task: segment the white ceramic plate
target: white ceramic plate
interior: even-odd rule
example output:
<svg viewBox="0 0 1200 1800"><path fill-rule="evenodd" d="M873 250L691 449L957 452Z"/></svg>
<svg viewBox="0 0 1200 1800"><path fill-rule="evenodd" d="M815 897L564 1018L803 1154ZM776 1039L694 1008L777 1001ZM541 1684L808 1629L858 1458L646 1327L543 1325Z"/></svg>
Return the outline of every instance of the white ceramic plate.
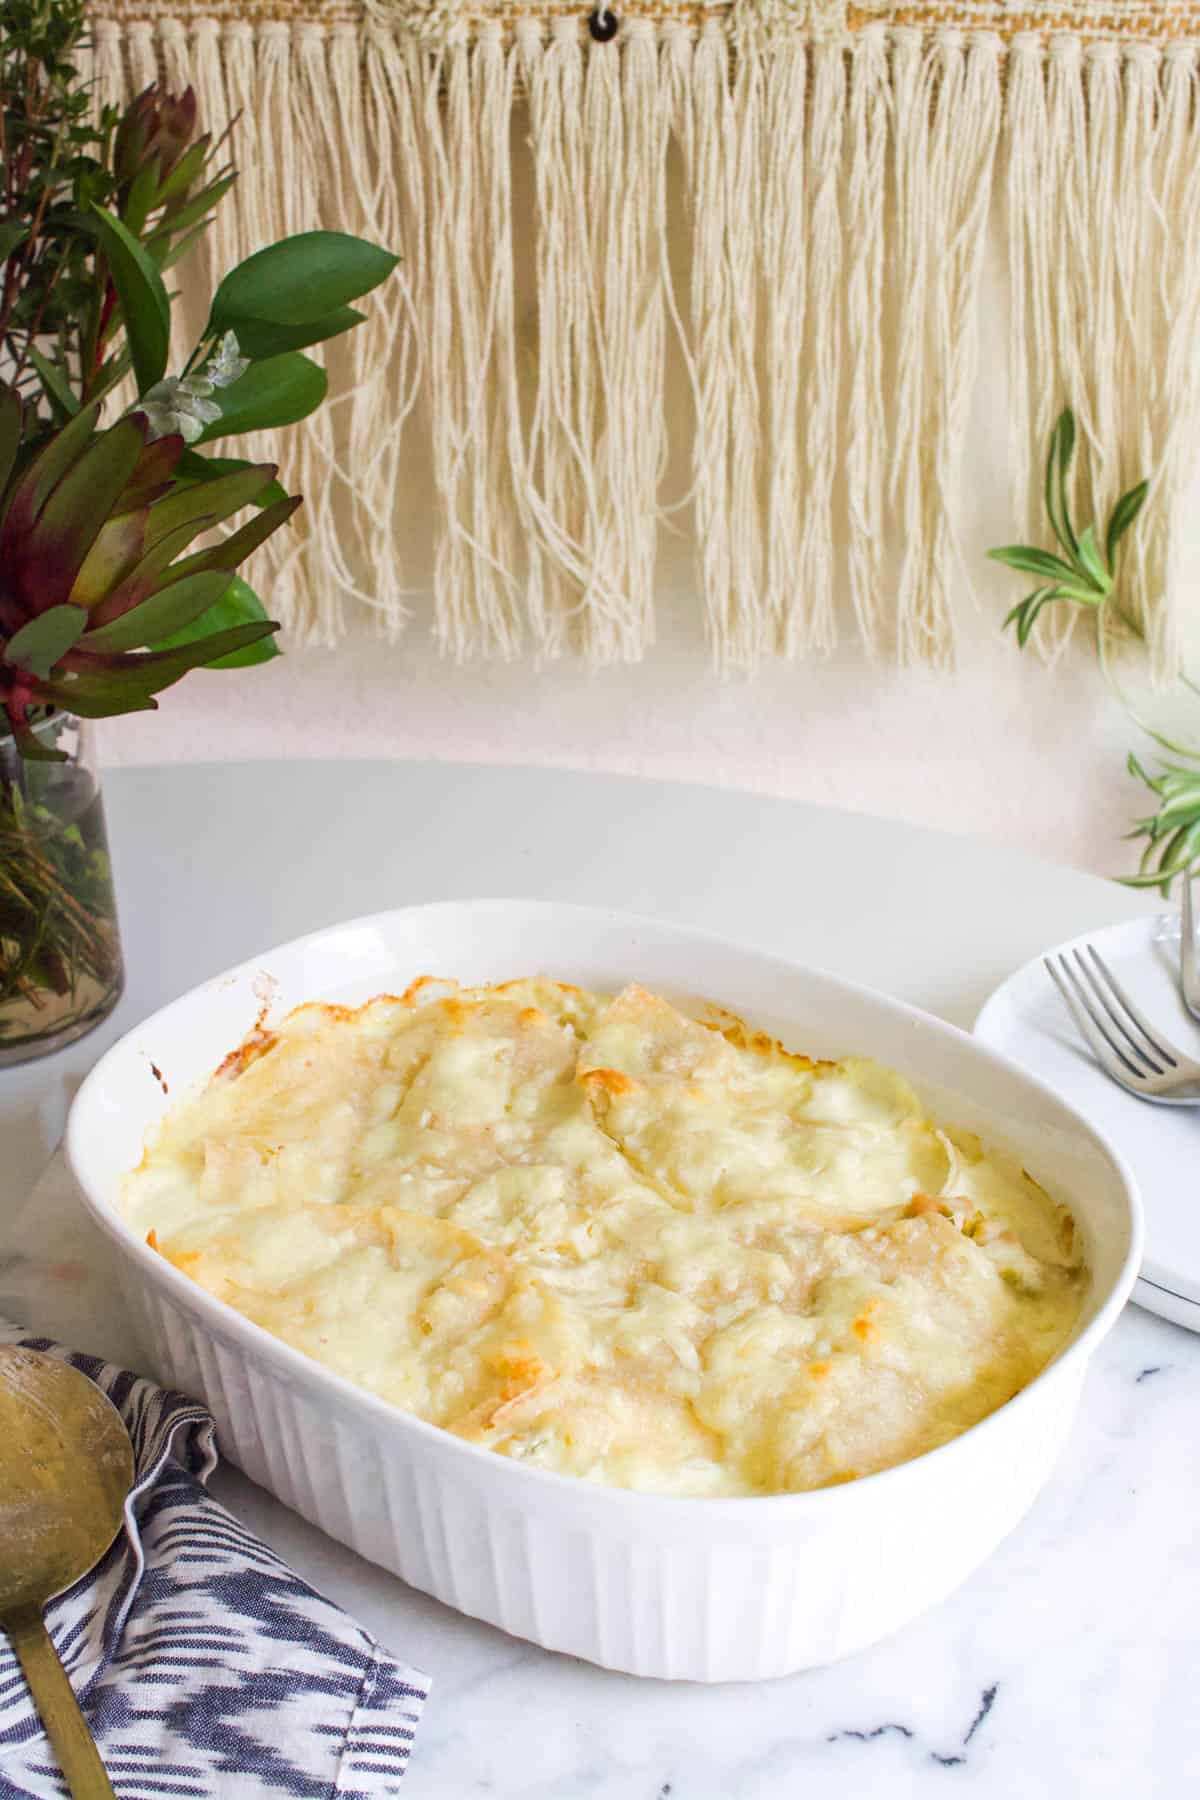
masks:
<svg viewBox="0 0 1200 1800"><path fill-rule="evenodd" d="M1168 1108L1137 1100L1107 1078L1083 1045L1039 956L1006 980L987 1001L974 1025L975 1035L1048 1084L1096 1126L1121 1151L1136 1174L1145 1209L1145 1252L1133 1299L1147 1309L1193 1330L1200 1330L1200 1109ZM1200 1061L1200 1026L1185 1010L1178 989L1179 919L1169 915L1128 921L1085 934L1059 950L1093 942L1131 997L1170 1040Z"/></svg>
<svg viewBox="0 0 1200 1800"><path fill-rule="evenodd" d="M402 909L315 933L213 979L136 1027L100 1060L76 1097L67 1127L67 1157L89 1213L119 1251L119 1276L151 1369L171 1385L203 1395L216 1419L222 1449L249 1475L332 1536L449 1604L535 1642L633 1673L708 1681L761 1678L831 1661L880 1638L954 1589L1032 1505L1066 1439L1088 1359L1124 1305L1141 1256L1140 1209L1128 1171L1100 1134L1052 1092L955 1028L873 992L747 947L661 923L565 905L476 901ZM960 1437L903 1465L834 1489L750 1499L679 1499L614 1489L531 1467L450 1435L341 1379L218 1301L145 1245L119 1214L120 1185L162 1112L239 1042L264 1007L271 1018L308 999L356 1003L430 973L488 981L540 970L605 992L636 979L678 1000L701 995L733 1008L755 1026L820 1056L859 1050L906 1072L934 1113L1008 1149L1074 1209L1094 1281L1074 1339L1023 1392Z"/></svg>

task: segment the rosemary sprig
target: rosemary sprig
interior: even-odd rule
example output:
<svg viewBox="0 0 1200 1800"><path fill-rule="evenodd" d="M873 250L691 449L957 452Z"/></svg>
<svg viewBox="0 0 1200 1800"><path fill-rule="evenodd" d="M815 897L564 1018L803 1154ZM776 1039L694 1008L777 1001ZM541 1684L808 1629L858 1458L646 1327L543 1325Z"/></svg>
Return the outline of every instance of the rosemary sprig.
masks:
<svg viewBox="0 0 1200 1800"><path fill-rule="evenodd" d="M1094 521L1077 534L1071 515L1067 480L1076 444L1075 418L1066 408L1053 426L1046 465L1045 508L1061 555L1035 546L1014 545L990 550L988 556L1014 570L1040 578L1039 585L1007 613L1003 628L1014 626L1019 647L1024 647L1043 608L1055 603L1086 607L1095 621L1097 652L1102 674L1135 723L1160 747L1186 761L1163 763L1157 773L1149 773L1134 754L1128 755L1126 769L1158 798L1157 810L1136 821L1128 839L1146 839L1137 874L1119 877L1125 886L1159 889L1166 897L1175 878L1186 875L1200 859L1200 748L1177 743L1153 727L1131 707L1112 670L1109 646L1114 630L1143 641L1143 627L1121 602L1119 583L1120 544L1141 513L1150 485L1143 479L1120 497L1110 513L1101 548L1100 534ZM1200 693L1186 677L1185 685Z"/></svg>

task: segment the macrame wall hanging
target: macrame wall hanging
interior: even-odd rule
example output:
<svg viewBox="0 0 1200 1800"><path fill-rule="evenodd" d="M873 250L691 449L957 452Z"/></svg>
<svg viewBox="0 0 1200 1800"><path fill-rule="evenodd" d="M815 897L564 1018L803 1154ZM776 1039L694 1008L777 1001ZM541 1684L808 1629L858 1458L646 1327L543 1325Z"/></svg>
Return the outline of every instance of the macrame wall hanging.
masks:
<svg viewBox="0 0 1200 1800"><path fill-rule="evenodd" d="M1055 412L1072 403L1088 446L1077 503L1102 508L1143 472L1155 471L1154 496L1130 549L1131 587L1161 673L1179 662L1170 519L1194 459L1200 407L1200 0L936 0L903 6L824 0L614 0L594 12L544 0L101 0L93 7L95 73L103 98L128 96L159 75L196 89L206 127L219 134L236 116L237 203L221 208L205 253L217 273L276 235L322 224L370 235L402 253L402 268L331 361L339 404L308 424L287 472L308 497L303 528L269 580L274 604L301 641L334 641L365 607L394 635L406 621L412 585L401 551L417 466L433 469L435 630L453 655L581 652L595 661L639 658L653 641L656 557L663 536L689 509L707 636L722 667L828 649L849 631L872 653L947 663L968 582L956 541L956 504L976 362L981 267L989 227L1001 233L1009 322L1009 420L997 420L991 456L1012 468L1015 539L1041 536L1041 458Z"/></svg>

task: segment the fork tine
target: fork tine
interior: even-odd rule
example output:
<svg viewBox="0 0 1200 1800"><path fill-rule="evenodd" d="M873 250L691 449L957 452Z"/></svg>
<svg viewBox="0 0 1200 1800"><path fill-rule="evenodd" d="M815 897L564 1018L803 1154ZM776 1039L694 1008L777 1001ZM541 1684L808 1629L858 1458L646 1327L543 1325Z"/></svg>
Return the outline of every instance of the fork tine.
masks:
<svg viewBox="0 0 1200 1800"><path fill-rule="evenodd" d="M1073 990L1078 983L1064 957L1059 958L1062 973L1052 957L1044 957L1043 962L1062 998L1081 1036L1105 1071L1122 1085L1141 1084L1146 1078L1145 1072L1132 1064L1115 1044L1111 1042L1099 1020L1094 1020L1089 1007Z"/></svg>
<svg viewBox="0 0 1200 1800"><path fill-rule="evenodd" d="M1075 950L1074 958L1085 985L1105 1016L1126 1041L1133 1054L1155 1074L1163 1074L1168 1059L1152 1044L1155 1054L1150 1054L1134 1035L1130 1019L1123 1015L1120 1003L1114 1003L1097 973L1086 963L1081 951Z"/></svg>
<svg viewBox="0 0 1200 1800"><path fill-rule="evenodd" d="M1087 949L1093 962L1119 1004L1147 1040L1153 1055L1173 1068L1179 1067L1181 1053L1160 1037L1129 997L1111 970L1093 946L1088 945Z"/></svg>

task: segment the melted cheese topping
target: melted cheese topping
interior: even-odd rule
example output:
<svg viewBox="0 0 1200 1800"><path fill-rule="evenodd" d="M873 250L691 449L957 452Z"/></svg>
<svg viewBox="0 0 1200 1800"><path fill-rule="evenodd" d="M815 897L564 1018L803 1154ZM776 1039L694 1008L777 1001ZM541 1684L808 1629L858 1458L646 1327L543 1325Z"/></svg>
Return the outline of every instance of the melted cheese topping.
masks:
<svg viewBox="0 0 1200 1800"><path fill-rule="evenodd" d="M470 990L427 980L354 1011L316 1004L295 1010L275 1033L255 1032L198 1095L172 1112L126 1186L126 1214L174 1266L272 1333L366 1389L460 1436L551 1470L636 1489L681 1495L755 1495L816 1488L898 1464L962 1432L1025 1386L1072 1332L1085 1286L1070 1216L1011 1160L931 1121L904 1080L865 1060L813 1064L724 1016L704 1025L637 986L609 1000L540 979Z"/></svg>

